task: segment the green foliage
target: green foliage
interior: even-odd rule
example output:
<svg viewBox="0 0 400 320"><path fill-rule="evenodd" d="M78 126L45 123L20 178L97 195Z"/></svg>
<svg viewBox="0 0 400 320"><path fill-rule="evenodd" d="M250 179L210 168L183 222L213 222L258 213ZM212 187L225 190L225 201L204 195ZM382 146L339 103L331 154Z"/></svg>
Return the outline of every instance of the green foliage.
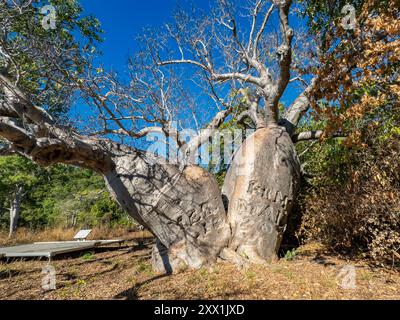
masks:
<svg viewBox="0 0 400 320"><path fill-rule="evenodd" d="M14 156L12 157L0 157L0 226L8 221L8 210L18 188L22 187L23 192L29 192L37 184L41 177L41 171L33 163L26 159L21 157Z"/></svg>
<svg viewBox="0 0 400 320"><path fill-rule="evenodd" d="M114 227L118 225L130 226L134 222L119 207L117 203L110 198L102 178L91 171L70 166L60 165L46 169L40 168L25 158L15 156L11 157L0 157L0 226L6 227L8 223L8 215L9 205L17 185L23 185L26 194L22 201L20 225L32 228L53 227L92 227L99 226Z"/></svg>
<svg viewBox="0 0 400 320"><path fill-rule="evenodd" d="M372 9L387 8L390 4L389 0L370 1L362 0L354 0L350 1L344 0L323 1L319 0L300 0L299 3L303 5L304 11L303 10L304 17L308 17L308 24L310 28L310 32L315 34L322 35L322 37L328 33L333 32L334 23L341 19L346 15L342 13L342 9L347 5L352 5L355 9L356 17L358 17L363 7L367 3L372 6Z"/></svg>
<svg viewBox="0 0 400 320"><path fill-rule="evenodd" d="M37 183L40 174L40 170L31 162L25 158L19 157L13 156L15 157L0 157L0 191L3 195L13 191L16 186L23 186L25 190L30 188Z"/></svg>
<svg viewBox="0 0 400 320"><path fill-rule="evenodd" d="M0 19L7 28L0 31L0 35L5 42L4 44L13 60L12 64L0 54L0 69L5 68L10 76L15 79L19 79L19 87L30 94L31 101L40 106L45 106L55 116L62 116L68 109L75 91L71 80L85 77L85 73L90 65L88 54L95 52L97 42L101 41L101 32L99 20L91 16L84 16L82 7L77 0L38 0L29 4L27 0L17 1L24 8L23 14L9 1L0 1ZM56 13L56 29L45 30L41 22L44 17L39 10L49 4L54 6Z"/></svg>
<svg viewBox="0 0 400 320"><path fill-rule="evenodd" d="M309 142L300 142L296 144L296 149L305 172L312 176L319 177L323 177L325 183L341 183L346 180L348 176L345 170L349 160L350 154L349 155L350 149L344 145L344 138L330 138L323 141L315 143ZM324 129L325 121L315 121L311 119L306 123L301 124L298 130L298 132Z"/></svg>
<svg viewBox="0 0 400 320"><path fill-rule="evenodd" d="M81 257L82 260L86 261L90 261L95 259L95 253L92 251L88 251L90 252L85 252Z"/></svg>
<svg viewBox="0 0 400 320"><path fill-rule="evenodd" d="M296 249L291 249L293 250L288 250L285 255L284 258L284 259L288 261L292 261L295 260L297 254Z"/></svg>
<svg viewBox="0 0 400 320"><path fill-rule="evenodd" d="M242 142L245 137L245 130L253 125L252 124L249 119L244 119L242 122L238 123L238 117L242 112L246 110L245 104L246 104L245 98L240 96L237 103L233 109L234 116L229 119L222 124L219 128L220 132L231 132L233 138L237 138L233 134L235 130L241 130L243 134ZM228 169L228 165L225 161L224 156L225 145L224 143L225 139L222 135L220 138L220 162L216 163L212 158L209 164L208 169L215 177L219 186L222 187ZM233 92L232 95L237 95L238 93Z"/></svg>
<svg viewBox="0 0 400 320"><path fill-rule="evenodd" d="M315 35L319 35L321 38L321 40L325 40L327 35L328 34L334 31L334 27L340 19L341 19L346 15L342 13L342 10L346 5L351 4L355 8L357 17L363 5L367 1L363 0L355 0L350 2L346 0L334 0L330 1L310 0L302 0L298 2L300 2L304 7L303 13L307 20L309 28L309 32Z"/></svg>

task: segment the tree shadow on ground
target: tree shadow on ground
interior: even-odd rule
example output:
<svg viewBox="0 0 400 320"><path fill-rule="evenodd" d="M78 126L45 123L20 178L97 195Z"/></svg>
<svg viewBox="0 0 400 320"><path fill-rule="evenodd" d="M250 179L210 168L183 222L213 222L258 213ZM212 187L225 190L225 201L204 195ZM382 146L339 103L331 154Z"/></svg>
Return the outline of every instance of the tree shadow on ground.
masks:
<svg viewBox="0 0 400 320"><path fill-rule="evenodd" d="M170 276L170 274L166 273L164 274L158 275L154 277L144 281L136 284L131 288L122 292L115 296L114 297L113 299L120 300L139 300L138 292L141 287L150 283L157 280Z"/></svg>
<svg viewBox="0 0 400 320"><path fill-rule="evenodd" d="M131 253L147 249L153 243L149 241L141 244L134 243L132 246L128 245L119 247L99 247L88 250L60 255L52 259L52 262L56 261L60 262L65 261L70 261L67 267L77 267L94 263L113 264L112 260L116 258L131 254ZM47 259L39 258L11 258L0 262L5 265L12 265L13 263L22 261L31 262L42 261L44 265L28 270L13 270L8 268L4 270L0 271L0 280L33 274L41 272L43 266L49 263ZM112 251L119 251L118 253L104 257L96 257L95 254L100 253L110 252ZM81 259L89 252L94 254L93 259L87 260ZM141 254L142 257L149 258L148 254Z"/></svg>
<svg viewBox="0 0 400 320"><path fill-rule="evenodd" d="M7 279L20 275L20 272L16 270L8 269L0 271L0 280Z"/></svg>
<svg viewBox="0 0 400 320"><path fill-rule="evenodd" d="M114 299L127 300L139 300L138 293L139 289L144 285L148 284L152 282L172 275L173 271L168 253L168 249L162 245L160 241L156 241L156 246L160 255L165 272L164 274L158 275L154 277L136 284L131 288L122 292L114 297Z"/></svg>

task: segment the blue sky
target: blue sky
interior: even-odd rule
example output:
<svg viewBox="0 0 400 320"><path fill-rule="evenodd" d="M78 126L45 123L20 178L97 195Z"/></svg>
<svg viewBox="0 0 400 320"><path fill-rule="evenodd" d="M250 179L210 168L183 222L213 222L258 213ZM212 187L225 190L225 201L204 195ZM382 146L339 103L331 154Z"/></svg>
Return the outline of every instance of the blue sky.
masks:
<svg viewBox="0 0 400 320"><path fill-rule="evenodd" d="M174 0L115 0L111 1L105 0L79 0L84 10L83 15L92 15L99 19L103 32L102 37L104 41L98 46L102 53L99 61L107 71L113 70L118 72L120 76L123 76L129 56L134 54L136 49L135 39L144 27L155 27L163 25L171 15L178 1ZM74 118L79 118L82 123L86 122L86 118L94 114L87 108L82 100L78 100L70 112Z"/></svg>
<svg viewBox="0 0 400 320"><path fill-rule="evenodd" d="M189 0L115 0L111 1L97 0L79 0L84 9L84 15L92 14L98 18L104 31L103 37L105 41L99 46L102 53L101 62L107 71L111 69L118 72L122 77L130 54L131 56L136 50L135 38L140 34L143 28L148 27L155 28L160 27L167 22L171 20L172 14L178 3L181 4L189 3ZM296 98L300 91L299 85L290 85L287 90L281 101L288 105ZM196 5L206 9L209 8L209 0L192 0ZM292 25L295 29L301 23L298 18L291 16Z"/></svg>
<svg viewBox="0 0 400 320"><path fill-rule="evenodd" d="M126 63L129 55L135 51L135 38L141 31L145 27L155 27L163 25L167 20L171 18L172 13L177 4L177 0L115 0L111 1L97 0L79 0L85 10L84 14L92 14L100 20L104 34L104 41L101 47L103 54L102 61L106 67L111 67L117 70L122 70ZM200 0L199 3L202 2L206 3L208 1Z"/></svg>
<svg viewBox="0 0 400 320"><path fill-rule="evenodd" d="M101 61L107 69L112 68L116 71L123 71L126 65L129 55L134 53L136 48L135 37L140 34L143 28L147 27L156 28L161 26L171 19L173 11L178 4L190 3L188 0L115 0L111 1L99 0L79 0L84 9L84 14L92 14L100 20L102 28L105 32L103 36L104 40L100 47L103 54ZM192 0L196 5L205 9L209 8L209 0ZM303 22L291 15L291 25L295 29ZM283 99L290 101L294 96L291 95Z"/></svg>

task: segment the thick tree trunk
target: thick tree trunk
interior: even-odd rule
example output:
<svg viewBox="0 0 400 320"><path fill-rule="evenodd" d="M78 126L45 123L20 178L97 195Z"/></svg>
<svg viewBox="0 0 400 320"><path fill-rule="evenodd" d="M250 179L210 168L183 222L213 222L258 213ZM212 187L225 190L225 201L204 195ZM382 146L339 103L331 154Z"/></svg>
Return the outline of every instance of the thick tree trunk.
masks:
<svg viewBox="0 0 400 320"><path fill-rule="evenodd" d="M276 256L298 188L300 175L300 168L292 140L284 128L277 126L259 129L245 141L236 155L227 175L223 191L224 195L228 202L228 212L225 208L221 192L213 176L205 170L197 166L180 166L167 163L161 159L147 153L111 142L87 138L76 135L74 139L64 141L46 138L34 140L22 131L17 131L21 134L14 137L15 129L12 123L5 123L3 127L11 132L8 138L24 142L31 158L39 164L48 165L61 162L93 169L103 175L109 189L123 209L155 235L158 240L153 250L153 264L156 270L166 272L177 272L188 267L197 268L216 261L218 257L239 263L245 258L252 262L261 262L270 261Z"/></svg>
<svg viewBox="0 0 400 320"><path fill-rule="evenodd" d="M196 166L189 166L182 170L177 166L168 164L153 156L138 151L133 153L114 158L115 169L105 174L105 180L111 192L122 207L134 218L154 234L158 240L153 251L153 265L157 270L167 272L179 271L188 267L197 268L215 261L223 248L227 247L230 236L230 231L220 191L213 177L205 170Z"/></svg>
<svg viewBox="0 0 400 320"><path fill-rule="evenodd" d="M220 191L214 178L205 170L197 166L188 166L181 170L178 166L167 163L161 159L143 152L136 151L113 157L115 167L104 174L107 185L117 201L129 214L156 236L157 241L153 249L152 263L156 270L164 272L178 272L186 268L197 268L215 261L220 256L226 259L240 261L244 258L257 263L271 261L277 254L280 244L298 187L300 174L300 168L292 140L283 128L276 126L258 130L246 140L236 155L233 163L227 175L223 191L229 202L229 210L226 214Z"/></svg>
<svg viewBox="0 0 400 320"><path fill-rule="evenodd" d="M275 126L258 130L244 142L235 157L226 177L223 189L223 193L229 202L228 211L228 220L232 230L232 235L229 245L229 249L244 258L256 263L274 260L277 255L286 226L288 216L291 212L293 203L298 190L300 178L300 167L292 140L283 128Z"/></svg>
<svg viewBox="0 0 400 320"><path fill-rule="evenodd" d="M17 230L20 213L20 209L21 201L23 193L23 187L19 185L16 190L14 198L11 203L10 212L10 218L9 233L9 237L11 237L16 231Z"/></svg>
<svg viewBox="0 0 400 320"><path fill-rule="evenodd" d="M298 188L300 175L300 168L292 140L284 128L272 125L266 128L260 128L242 144L227 175L223 191L228 204L226 212L221 193L213 176L199 166L179 166L166 163L152 155L111 141L82 136L74 132L69 132L55 125L53 120L42 110L30 104L25 97L13 103L19 115L26 115L34 124L27 130L17 120L0 116L0 135L12 144L13 151L27 156L37 163L46 166L58 163L71 164L91 169L103 175L109 189L123 209L155 235L157 239L153 252L153 264L156 270L171 272L187 268L198 268L206 264L214 262L219 257L239 262L245 258L254 262L270 261L276 256ZM200 136L193 149L198 148L204 137ZM21 106L18 101L24 102ZM7 85L13 85L6 81ZM17 95L23 97L22 93Z"/></svg>

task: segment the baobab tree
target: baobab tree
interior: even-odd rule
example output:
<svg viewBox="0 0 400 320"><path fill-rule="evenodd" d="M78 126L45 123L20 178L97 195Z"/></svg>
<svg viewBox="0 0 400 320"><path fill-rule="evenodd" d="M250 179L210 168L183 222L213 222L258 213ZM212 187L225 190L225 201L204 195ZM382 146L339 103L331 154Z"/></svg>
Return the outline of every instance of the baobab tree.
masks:
<svg viewBox="0 0 400 320"><path fill-rule="evenodd" d="M289 16L294 8L291 0L267 1L257 0L238 6L226 0L213 1L211 12L204 14L182 10L177 12L174 22L165 27L165 32L148 32L141 39L142 49L129 63L129 81L124 81L116 75L92 66L90 44L82 49L73 38L72 31L76 26L88 40L97 37L95 20L80 20L80 10L76 2L62 1L51 2L62 15L57 21L54 29L44 30L36 14L46 1L27 1L11 2L2 0L0 18L0 93L0 135L8 145L1 152L20 154L43 166L64 163L91 169L103 176L110 191L122 208L138 222L152 232L157 240L153 250L153 265L157 270L178 271L188 267L197 268L221 258L239 264L247 262L265 263L276 257L299 186L301 168L294 143L319 138L324 132L296 132L296 127L309 109L311 96L320 79L308 77L308 82L295 72L299 67L293 52L302 42L290 25ZM196 153L233 114L236 96L241 96L247 109L236 118L251 120L257 130L242 143L231 164L221 191L212 175L193 161ZM175 142L180 151L175 163L138 147L137 141L152 133L163 133ZM58 111L68 107L79 93L89 110L90 126L84 127ZM193 113L214 113L197 126L204 129L187 141L180 129ZM304 90L284 112L280 112L279 103L290 83L297 81L305 86ZM210 97L208 108L200 107L188 90L203 91ZM185 86L187 74L199 87ZM312 57L302 62L311 66Z"/></svg>

